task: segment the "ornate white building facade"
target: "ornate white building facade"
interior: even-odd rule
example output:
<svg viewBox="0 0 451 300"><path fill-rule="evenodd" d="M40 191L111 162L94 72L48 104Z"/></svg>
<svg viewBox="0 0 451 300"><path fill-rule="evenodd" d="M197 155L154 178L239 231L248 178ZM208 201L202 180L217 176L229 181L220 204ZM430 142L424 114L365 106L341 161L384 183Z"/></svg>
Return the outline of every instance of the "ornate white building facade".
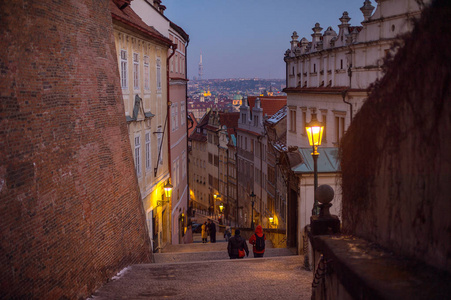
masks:
<svg viewBox="0 0 451 300"><path fill-rule="evenodd" d="M373 2L366 0L360 9L365 19L359 26L351 26L349 14L345 11L339 19L338 33L330 26L323 32L319 23L314 24L311 41L304 38L300 39L295 31L291 37L291 47L285 53L287 89L283 90L287 93L288 118L287 127L287 146L309 147L305 126L311 119L313 113L317 113L317 119L325 123L325 131L321 148L327 148L334 154L333 148L339 146L340 140L368 95L368 87L383 75L383 63L386 56L395 50L393 45L399 35L410 32L413 27L412 19L419 17L421 9L416 0L380 0ZM302 238L301 233L308 222L313 204L313 171L298 173L299 168L294 171L299 178L299 186L297 199L288 199L288 210L295 207L298 211L298 247ZM333 203L335 212L339 214L341 202L337 173L329 171L322 173L319 167L318 184L329 184L334 188L336 195ZM317 165L321 166L321 159L328 159L320 154Z"/></svg>

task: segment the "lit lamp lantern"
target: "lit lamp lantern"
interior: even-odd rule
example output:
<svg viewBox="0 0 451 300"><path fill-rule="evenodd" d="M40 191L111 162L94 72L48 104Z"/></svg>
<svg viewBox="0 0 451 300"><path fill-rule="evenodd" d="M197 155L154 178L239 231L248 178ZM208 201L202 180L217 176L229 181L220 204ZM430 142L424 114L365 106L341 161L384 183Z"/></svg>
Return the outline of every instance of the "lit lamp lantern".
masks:
<svg viewBox="0 0 451 300"><path fill-rule="evenodd" d="M269 217L269 222L271 225L274 224L274 218L273 217Z"/></svg>
<svg viewBox="0 0 451 300"><path fill-rule="evenodd" d="M165 202L164 198L160 200L157 201L157 206L161 206L165 204L165 203L169 203L169 200L172 194L172 190L173 186L168 182L163 186L164 192L164 194L167 200Z"/></svg>
<svg viewBox="0 0 451 300"><path fill-rule="evenodd" d="M222 202L219 206L219 207L221 214L224 208L224 206Z"/></svg>
<svg viewBox="0 0 451 300"><path fill-rule="evenodd" d="M169 180L164 186L164 190L166 198L170 199L169 198L171 197L172 193L173 186L169 183Z"/></svg>
<svg viewBox="0 0 451 300"><path fill-rule="evenodd" d="M316 198L316 190L318 186L317 161L319 154L317 149L321 144L323 134L324 130L324 123L317 121L316 113L312 113L312 118L310 122L306 124L306 130L309 141L309 145L313 147L313 151L312 156L314 163L314 205L312 211L312 215L318 215L318 202Z"/></svg>

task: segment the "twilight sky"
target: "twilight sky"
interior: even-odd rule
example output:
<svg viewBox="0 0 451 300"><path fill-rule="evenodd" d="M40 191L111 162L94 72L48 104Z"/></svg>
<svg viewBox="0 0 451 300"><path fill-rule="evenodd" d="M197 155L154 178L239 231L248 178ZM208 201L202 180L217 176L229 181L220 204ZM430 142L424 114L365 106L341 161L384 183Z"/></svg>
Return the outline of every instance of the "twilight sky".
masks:
<svg viewBox="0 0 451 300"><path fill-rule="evenodd" d="M351 26L357 26L364 19L360 9L363 5L364 0L194 0L163 0L162 4L167 7L165 14L170 20L184 29L190 37L190 42L188 48L188 78L198 77L198 67L200 54L202 50L203 61L204 79L241 78L260 78L285 79L285 70L284 53L290 46L292 32L296 30L300 38L305 37L311 42L312 29L317 21L324 30L330 25L338 33L339 20L344 10L349 12ZM371 1L373 6L377 6L375 1Z"/></svg>

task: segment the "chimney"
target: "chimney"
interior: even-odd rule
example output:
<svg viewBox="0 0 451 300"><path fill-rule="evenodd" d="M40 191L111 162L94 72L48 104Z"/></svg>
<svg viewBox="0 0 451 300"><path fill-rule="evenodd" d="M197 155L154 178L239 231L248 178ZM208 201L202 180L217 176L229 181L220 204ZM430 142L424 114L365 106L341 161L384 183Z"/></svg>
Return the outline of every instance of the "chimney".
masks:
<svg viewBox="0 0 451 300"><path fill-rule="evenodd" d="M321 32L323 28L322 27L321 28L319 23L316 23L314 28L312 28L313 32L314 32L312 35L312 45L313 49L315 49L317 44L321 42L322 38L321 40L322 35Z"/></svg>
<svg viewBox="0 0 451 300"><path fill-rule="evenodd" d="M290 37L292 38L291 43L291 51L294 52L296 47L297 47L298 43L298 37L299 37L296 31L294 31L292 36Z"/></svg>
<svg viewBox="0 0 451 300"><path fill-rule="evenodd" d="M153 4L156 9L159 10L159 7L161 3L161 0L153 0Z"/></svg>
<svg viewBox="0 0 451 300"><path fill-rule="evenodd" d="M365 4L359 9L362 11L364 17L364 21L368 21L368 20L371 16L374 9L374 6L371 5L371 1L367 0L363 3Z"/></svg>

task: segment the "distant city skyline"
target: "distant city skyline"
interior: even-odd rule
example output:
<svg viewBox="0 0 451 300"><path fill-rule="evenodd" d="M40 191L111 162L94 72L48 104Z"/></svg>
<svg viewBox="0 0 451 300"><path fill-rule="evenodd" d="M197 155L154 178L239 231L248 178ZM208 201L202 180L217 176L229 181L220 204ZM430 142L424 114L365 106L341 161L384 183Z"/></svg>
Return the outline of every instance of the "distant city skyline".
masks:
<svg viewBox="0 0 451 300"><path fill-rule="evenodd" d="M190 42L188 48L188 78L198 77L200 56L202 50L203 79L248 78L285 79L285 63L283 59L284 53L290 46L291 35L295 30L298 34L300 39L305 36L310 42L313 27L319 22L324 31L329 26L338 32L339 19L344 11L349 12L351 26L359 26L364 19L360 9L363 5L364 0L284 0L280 1L262 0L162 0L162 4L166 6L165 14L170 20L184 29L190 36ZM378 4L373 0L372 4L375 8Z"/></svg>

